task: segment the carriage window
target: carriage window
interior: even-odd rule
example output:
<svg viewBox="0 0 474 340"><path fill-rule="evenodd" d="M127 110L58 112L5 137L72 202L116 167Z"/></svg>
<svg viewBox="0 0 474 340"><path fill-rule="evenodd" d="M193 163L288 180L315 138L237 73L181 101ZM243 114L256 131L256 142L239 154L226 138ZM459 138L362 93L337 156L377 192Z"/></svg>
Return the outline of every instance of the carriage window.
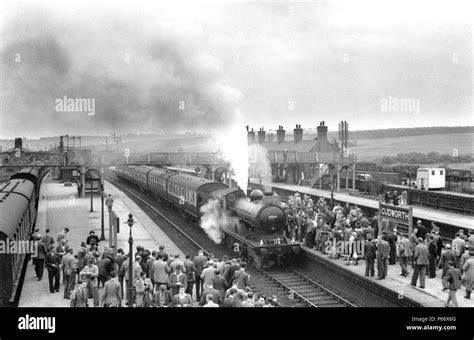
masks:
<svg viewBox="0 0 474 340"><path fill-rule="evenodd" d="M433 170L432 169L431 175L435 175L435 171Z"/></svg>
<svg viewBox="0 0 474 340"><path fill-rule="evenodd" d="M443 175L443 170L441 170L440 173L440 175Z"/></svg>

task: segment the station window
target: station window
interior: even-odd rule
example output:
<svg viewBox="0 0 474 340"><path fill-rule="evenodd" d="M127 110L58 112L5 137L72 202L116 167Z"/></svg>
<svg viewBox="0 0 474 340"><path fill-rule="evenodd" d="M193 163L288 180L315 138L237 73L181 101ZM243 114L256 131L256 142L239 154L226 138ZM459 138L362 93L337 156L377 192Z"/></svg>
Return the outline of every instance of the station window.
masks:
<svg viewBox="0 0 474 340"><path fill-rule="evenodd" d="M435 175L435 170L432 170L431 173L431 175Z"/></svg>
<svg viewBox="0 0 474 340"><path fill-rule="evenodd" d="M443 170L440 170L440 175L443 175Z"/></svg>

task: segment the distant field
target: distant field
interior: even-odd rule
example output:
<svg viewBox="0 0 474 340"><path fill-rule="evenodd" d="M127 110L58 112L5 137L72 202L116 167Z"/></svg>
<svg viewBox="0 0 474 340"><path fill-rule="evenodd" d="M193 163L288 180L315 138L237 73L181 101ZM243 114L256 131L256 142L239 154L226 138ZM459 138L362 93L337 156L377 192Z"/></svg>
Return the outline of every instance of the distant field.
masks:
<svg viewBox="0 0 474 340"><path fill-rule="evenodd" d="M358 160L368 161L372 161L383 156L395 156L400 153L416 152L425 153L434 151L443 154L452 154L454 148L458 148L458 154L473 154L474 133L460 133L458 134L443 134L416 136L398 137L370 139L363 139L357 140L357 146L353 146L349 151L357 155Z"/></svg>
<svg viewBox="0 0 474 340"><path fill-rule="evenodd" d="M474 162L469 162L471 163L447 163L447 166L452 169L463 170L469 170L474 171ZM432 164L419 164L420 167L443 167L444 165L444 163L436 163Z"/></svg>

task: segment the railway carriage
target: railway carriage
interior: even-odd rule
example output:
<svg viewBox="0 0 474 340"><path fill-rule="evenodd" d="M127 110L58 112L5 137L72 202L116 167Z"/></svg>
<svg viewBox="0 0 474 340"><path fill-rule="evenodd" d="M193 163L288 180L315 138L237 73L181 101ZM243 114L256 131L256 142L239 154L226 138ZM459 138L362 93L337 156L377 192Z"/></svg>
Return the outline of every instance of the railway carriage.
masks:
<svg viewBox="0 0 474 340"><path fill-rule="evenodd" d="M172 171L165 170L157 168L155 168L148 172L148 190L160 199L164 200L169 201L167 189L167 182L170 177L176 175L176 173Z"/></svg>
<svg viewBox="0 0 474 340"><path fill-rule="evenodd" d="M147 191L148 189L148 172L152 171L154 169L153 167L143 166L137 166L132 173L133 180L136 186L142 191Z"/></svg>
<svg viewBox="0 0 474 340"><path fill-rule="evenodd" d="M134 170L139 166L117 166L114 171L116 172L118 178L122 179L122 180L135 184L135 180L133 176Z"/></svg>
<svg viewBox="0 0 474 340"><path fill-rule="evenodd" d="M33 182L23 179L15 179L9 181L0 188L0 238L3 242L5 247L9 248L9 241L13 241L28 240L34 222L35 214L34 204L35 198L35 191ZM0 254L0 305L5 306L11 303L15 300L15 287L18 283L21 273L25 258L25 254L18 253L13 254L7 253Z"/></svg>
<svg viewBox="0 0 474 340"><path fill-rule="evenodd" d="M208 200L211 196L213 191L226 188L228 187L224 184L193 176L181 174L177 174L174 176L170 176L167 181L167 192L169 201L176 205L180 210L193 216L199 219L199 210L202 205L206 204Z"/></svg>
<svg viewBox="0 0 474 340"><path fill-rule="evenodd" d="M15 246L27 245L35 225L37 209L37 203L41 181L48 169L37 168L26 168L21 170L11 177L10 181L0 185L0 239L6 248L10 250L10 245L9 241L15 241ZM18 302L20 290L18 288L26 263L28 249L18 248L16 252L12 254L8 251L3 251L0 255L0 306L14 305Z"/></svg>

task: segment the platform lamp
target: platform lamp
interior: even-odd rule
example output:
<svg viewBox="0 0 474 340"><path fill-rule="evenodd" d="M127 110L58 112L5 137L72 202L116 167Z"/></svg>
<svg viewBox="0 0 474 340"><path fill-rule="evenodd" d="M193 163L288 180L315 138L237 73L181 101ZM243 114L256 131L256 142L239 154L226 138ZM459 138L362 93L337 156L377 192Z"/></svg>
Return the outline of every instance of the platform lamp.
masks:
<svg viewBox="0 0 474 340"><path fill-rule="evenodd" d="M91 193L91 197L90 208L90 212L94 212L93 207L93 180L91 177L91 187L90 185Z"/></svg>
<svg viewBox="0 0 474 340"><path fill-rule="evenodd" d="M100 185L101 201L101 232L100 241L104 241L105 240L104 229L104 185L102 184Z"/></svg>
<svg viewBox="0 0 474 340"><path fill-rule="evenodd" d="M127 286L128 296L128 307L133 307L133 253L133 247L132 228L135 222L133 219L133 215L130 213L128 217L127 223L130 228L129 241L129 267L128 269L129 273L128 288Z"/></svg>

